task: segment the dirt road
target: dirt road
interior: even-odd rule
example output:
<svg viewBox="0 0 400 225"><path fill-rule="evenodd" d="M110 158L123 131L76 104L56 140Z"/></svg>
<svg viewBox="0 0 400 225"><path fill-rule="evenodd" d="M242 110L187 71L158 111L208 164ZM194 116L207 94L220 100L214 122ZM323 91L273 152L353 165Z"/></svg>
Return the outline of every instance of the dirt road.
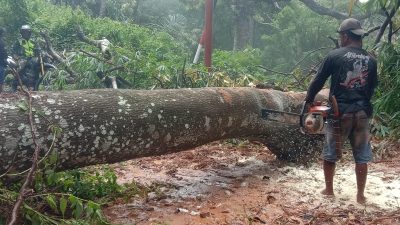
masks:
<svg viewBox="0 0 400 225"><path fill-rule="evenodd" d="M267 224L400 224L400 158L397 154L391 155L390 160L376 160L371 164L366 189L367 205L360 205L355 202L356 189L354 167L350 154L346 154L343 160L338 164L335 179L335 198L323 198L320 193L323 187L323 173L318 160L308 165L301 165L278 161L265 147L249 143L233 144L216 142L190 151L155 157L139 159L113 165L117 173L119 183L129 183L133 181L155 187L145 198L137 197L124 203L120 203L107 207L104 212L111 222L121 224L160 225L187 225L208 224L212 225ZM393 146L391 152L397 152L398 146Z"/></svg>

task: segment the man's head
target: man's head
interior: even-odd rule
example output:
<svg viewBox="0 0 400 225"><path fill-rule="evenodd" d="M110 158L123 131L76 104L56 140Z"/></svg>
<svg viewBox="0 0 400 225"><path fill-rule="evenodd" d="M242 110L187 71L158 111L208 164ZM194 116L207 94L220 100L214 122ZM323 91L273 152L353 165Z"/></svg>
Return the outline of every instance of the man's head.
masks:
<svg viewBox="0 0 400 225"><path fill-rule="evenodd" d="M357 19L351 18L347 18L349 19L346 19L341 23L339 27L338 32L340 35L340 43L342 47L344 47L355 42L357 43L362 41L362 38L366 32L362 29L361 23Z"/></svg>
<svg viewBox="0 0 400 225"><path fill-rule="evenodd" d="M32 34L31 27L28 25L22 25L20 29L20 33L22 37L23 38L27 40L31 37L31 32Z"/></svg>

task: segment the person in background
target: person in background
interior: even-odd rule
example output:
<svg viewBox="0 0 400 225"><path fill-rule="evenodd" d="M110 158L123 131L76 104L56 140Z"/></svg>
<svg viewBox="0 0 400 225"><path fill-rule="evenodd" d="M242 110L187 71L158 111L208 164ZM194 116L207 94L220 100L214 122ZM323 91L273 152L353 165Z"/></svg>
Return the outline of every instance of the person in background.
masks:
<svg viewBox="0 0 400 225"><path fill-rule="evenodd" d="M3 90L3 86L5 77L5 70L7 66L7 58L8 56L4 41L5 29L2 27L0 27L0 94Z"/></svg>
<svg viewBox="0 0 400 225"><path fill-rule="evenodd" d="M348 18L343 21L338 29L340 45L340 48L331 51L325 58L308 90L305 101L309 107L312 103L316 95L322 88L329 77L331 77L330 88L330 97L334 95L337 101L340 114L338 122L340 129L340 134L341 146L345 140L349 139L352 149L353 156L355 161L355 168L357 187L357 192L356 199L358 203L363 204L367 201L364 192L366 184L368 169L368 163L372 158L371 146L369 141L370 137L369 128L369 119L372 115L372 108L371 99L378 84L377 75L377 62L367 51L362 48L362 39L365 32L362 28L360 21L353 18ZM325 137L326 137L326 143L323 152L323 168L325 180L325 188L321 193L327 196L334 196L334 192L333 183L337 158L335 145L336 141L332 120L328 120Z"/></svg>
<svg viewBox="0 0 400 225"><path fill-rule="evenodd" d="M32 28L28 25L21 25L20 32L21 36L16 42L13 46L13 58L17 61L18 67L18 74L19 74L23 84L29 88L27 89L33 89L38 79L39 79L37 71L39 67L36 57L39 55L40 48L34 40L33 42L32 33ZM15 79L12 85L14 90L16 90L16 87L19 85L17 80Z"/></svg>

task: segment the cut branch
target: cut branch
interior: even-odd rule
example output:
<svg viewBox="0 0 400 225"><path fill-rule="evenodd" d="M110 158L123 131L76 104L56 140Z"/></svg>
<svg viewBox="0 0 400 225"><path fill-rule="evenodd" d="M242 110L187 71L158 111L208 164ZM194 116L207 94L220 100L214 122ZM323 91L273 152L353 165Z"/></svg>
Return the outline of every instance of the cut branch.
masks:
<svg viewBox="0 0 400 225"><path fill-rule="evenodd" d="M28 99L28 116L31 138L34 146L34 150L32 158L31 167L20 190L19 195L17 198L16 202L13 207L10 220L7 225L13 225L17 223L20 208L25 198L29 188L31 187L34 176L35 176L38 164L39 154L40 150L40 146L37 141L37 133L36 126L33 121L32 98L31 93L24 88L20 79L19 79L21 88L24 93ZM14 70L12 70L15 76L19 77L19 74Z"/></svg>

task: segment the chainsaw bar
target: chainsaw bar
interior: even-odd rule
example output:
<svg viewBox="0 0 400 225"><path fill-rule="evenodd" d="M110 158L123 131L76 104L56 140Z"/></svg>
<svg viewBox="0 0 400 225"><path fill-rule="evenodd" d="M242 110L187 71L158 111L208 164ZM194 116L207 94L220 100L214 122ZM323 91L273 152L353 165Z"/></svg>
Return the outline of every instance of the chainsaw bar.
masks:
<svg viewBox="0 0 400 225"><path fill-rule="evenodd" d="M297 113L281 111L277 110L269 109L261 109L261 118L272 121L279 122L287 123L291 121L293 121L293 123L300 124L301 114Z"/></svg>

